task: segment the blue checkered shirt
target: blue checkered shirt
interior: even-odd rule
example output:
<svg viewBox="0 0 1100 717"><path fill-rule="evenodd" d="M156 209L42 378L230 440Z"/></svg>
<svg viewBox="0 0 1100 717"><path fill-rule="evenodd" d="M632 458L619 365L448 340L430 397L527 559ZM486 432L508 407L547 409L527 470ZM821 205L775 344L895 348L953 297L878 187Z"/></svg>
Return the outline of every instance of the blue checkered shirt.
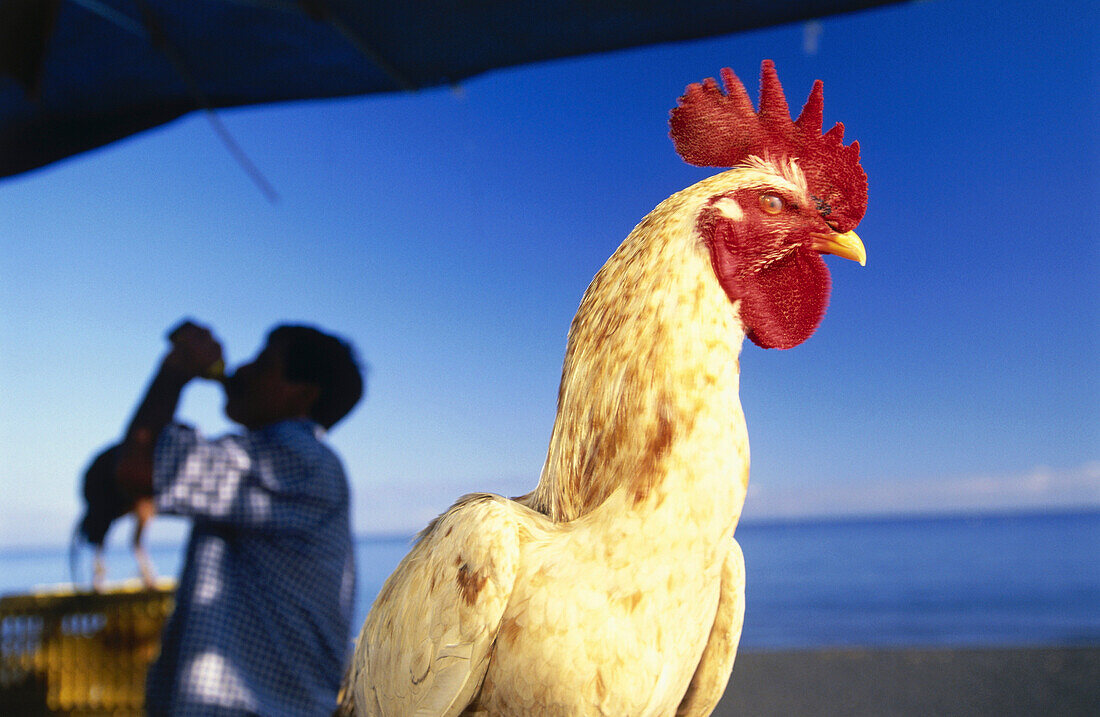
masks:
<svg viewBox="0 0 1100 717"><path fill-rule="evenodd" d="M247 433L207 441L191 428L173 423L159 435L154 462L154 489L159 512L188 516L194 522L173 613L165 627L160 656L150 670L146 686L149 715L331 715L348 654L355 579L349 517L349 488L340 460L321 440L323 433L314 422L291 419Z"/></svg>

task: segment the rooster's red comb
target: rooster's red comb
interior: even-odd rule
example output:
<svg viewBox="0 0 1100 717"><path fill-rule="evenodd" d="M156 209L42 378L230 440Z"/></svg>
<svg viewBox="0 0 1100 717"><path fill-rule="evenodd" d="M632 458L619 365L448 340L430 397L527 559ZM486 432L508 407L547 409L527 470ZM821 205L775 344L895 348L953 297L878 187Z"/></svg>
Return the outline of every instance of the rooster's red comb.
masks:
<svg viewBox="0 0 1100 717"><path fill-rule="evenodd" d="M817 79L798 119L793 121L773 63L766 59L762 64L759 111L755 111L742 83L729 68L722 69L725 94L713 78L689 85L670 117L670 133L677 151L685 161L700 166L732 167L752 156L797 159L821 214L841 231L853 229L864 215L867 199L867 180L859 161L859 142L846 146L842 142L844 129L840 122L823 135L823 83Z"/></svg>

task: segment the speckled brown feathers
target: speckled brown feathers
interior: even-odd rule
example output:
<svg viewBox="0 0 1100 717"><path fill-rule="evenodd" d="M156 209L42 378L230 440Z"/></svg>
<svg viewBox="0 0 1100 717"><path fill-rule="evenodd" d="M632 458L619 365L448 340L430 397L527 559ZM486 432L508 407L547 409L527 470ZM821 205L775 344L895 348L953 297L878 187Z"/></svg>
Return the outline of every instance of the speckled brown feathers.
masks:
<svg viewBox="0 0 1100 717"><path fill-rule="evenodd" d="M600 505L616 489L625 485L636 500L649 496L661 472L661 464L673 442L691 434L702 401L714 400L720 372L735 370L742 333L731 304L716 289L707 255L683 219L711 188L702 182L691 191L673 196L649 214L599 272L587 290L572 325L563 368L557 417L539 487L522 501L557 521L573 520ZM705 343L693 344L689 338L708 333ZM677 267L672 271L645 268Z"/></svg>

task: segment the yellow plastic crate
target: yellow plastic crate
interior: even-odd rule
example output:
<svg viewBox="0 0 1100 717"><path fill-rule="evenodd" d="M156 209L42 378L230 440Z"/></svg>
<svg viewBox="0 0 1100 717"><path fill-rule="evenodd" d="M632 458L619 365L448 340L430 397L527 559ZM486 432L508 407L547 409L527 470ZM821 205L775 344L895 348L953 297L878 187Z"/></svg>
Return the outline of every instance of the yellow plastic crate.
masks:
<svg viewBox="0 0 1100 717"><path fill-rule="evenodd" d="M0 715L143 715L144 685L147 668L159 651L161 630L174 604L174 582L166 581L149 591L136 581L115 586L103 592L75 592L68 586L0 598Z"/></svg>

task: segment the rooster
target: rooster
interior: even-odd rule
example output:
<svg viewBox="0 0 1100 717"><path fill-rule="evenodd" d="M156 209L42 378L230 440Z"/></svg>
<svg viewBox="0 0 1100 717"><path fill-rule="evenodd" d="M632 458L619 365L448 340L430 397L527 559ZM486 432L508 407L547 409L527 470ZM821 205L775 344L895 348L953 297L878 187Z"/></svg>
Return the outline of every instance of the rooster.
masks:
<svg viewBox="0 0 1100 717"><path fill-rule="evenodd" d="M112 524L127 513L132 513L135 521L131 544L143 585L147 590L156 586L156 574L152 562L144 548L142 540L146 525L157 514L152 496L130 496L117 485L116 474L121 446L116 443L97 454L83 475L82 488L86 509L75 530L70 548L70 568L74 584L77 583L78 552L85 542L94 549L93 560L92 585L94 591L99 592L105 588L106 570L104 558L106 536Z"/></svg>
<svg viewBox="0 0 1100 717"><path fill-rule="evenodd" d="M428 525L379 593L359 636L342 697L342 712L369 715L706 715L716 707L731 672L744 614L744 561L734 536L748 484L749 446L738 395L740 347L745 337L765 348L791 348L809 337L823 317L831 285L821 253L865 262L864 246L853 230L866 209L866 184L857 143L844 146L842 124L822 135L822 83L816 82L798 121L792 121L773 63L764 61L758 113L733 71L723 69L724 92L713 78L689 86L670 117L671 135L679 155L692 164L732 168L669 197L641 221L590 283L571 326L549 449L537 489L515 501L491 494L469 494Z"/></svg>

